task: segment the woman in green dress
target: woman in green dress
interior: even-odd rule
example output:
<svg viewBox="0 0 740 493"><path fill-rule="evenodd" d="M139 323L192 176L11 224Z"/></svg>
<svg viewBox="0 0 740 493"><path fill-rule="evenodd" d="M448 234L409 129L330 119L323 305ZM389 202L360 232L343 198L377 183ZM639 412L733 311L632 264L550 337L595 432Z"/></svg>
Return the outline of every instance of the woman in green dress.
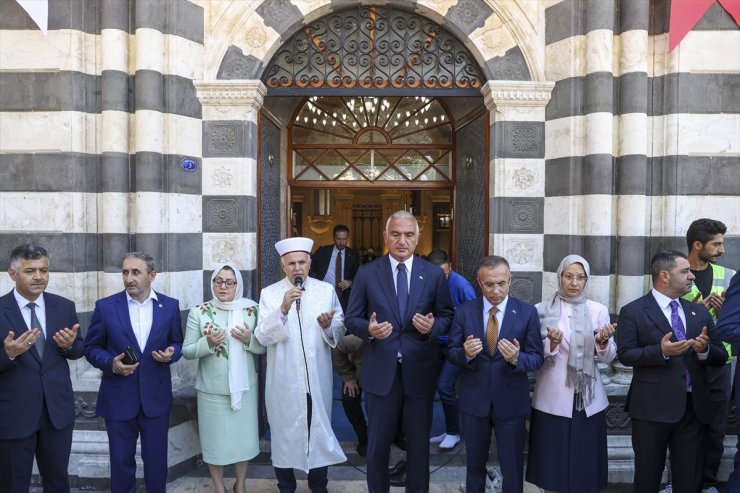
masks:
<svg viewBox="0 0 740 493"><path fill-rule="evenodd" d="M216 267L211 277L211 288L213 299L191 309L188 318L185 339L183 345L183 356L188 359L198 359L198 369L196 382L199 430L203 459L208 465L216 493L226 493L223 481L223 465L234 464L236 474L235 493L245 493L247 462L259 453L257 402L258 391L257 376L253 355L265 353L265 348L251 335L257 323L258 303L242 296L244 288L241 273L233 265L223 264Z"/></svg>

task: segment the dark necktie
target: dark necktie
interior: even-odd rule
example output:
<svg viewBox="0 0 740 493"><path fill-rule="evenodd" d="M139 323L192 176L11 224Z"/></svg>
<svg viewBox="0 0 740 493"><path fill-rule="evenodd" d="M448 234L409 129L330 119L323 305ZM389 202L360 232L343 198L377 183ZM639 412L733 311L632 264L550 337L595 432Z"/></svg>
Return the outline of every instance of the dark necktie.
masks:
<svg viewBox="0 0 740 493"><path fill-rule="evenodd" d="M37 317L35 309L37 305L33 301L27 304L31 311L31 325L30 329L36 328L40 330L40 335L36 341L35 346L40 358L43 358L45 341L44 332Z"/></svg>
<svg viewBox="0 0 740 493"><path fill-rule="evenodd" d="M487 323L486 332L486 340L489 351L492 356L494 354L497 346L498 338L498 321L495 316L499 309L495 306L490 309L489 314L489 318Z"/></svg>
<svg viewBox="0 0 740 493"><path fill-rule="evenodd" d="M338 251L336 258L335 275L335 285L337 292L341 292L339 285L342 280L342 251Z"/></svg>
<svg viewBox="0 0 740 493"><path fill-rule="evenodd" d="M684 325L682 321L678 312L678 308L679 304L677 300L670 301L671 313L671 324L673 332L676 337L677 341L682 341L686 340L686 334ZM686 375L686 384L687 390L691 385L691 378L687 367L685 371Z"/></svg>
<svg viewBox="0 0 740 493"><path fill-rule="evenodd" d="M399 313L402 320L405 319L405 316L408 303L408 291L407 270L405 264L399 263L397 267L397 276L396 280L397 286L397 294Z"/></svg>

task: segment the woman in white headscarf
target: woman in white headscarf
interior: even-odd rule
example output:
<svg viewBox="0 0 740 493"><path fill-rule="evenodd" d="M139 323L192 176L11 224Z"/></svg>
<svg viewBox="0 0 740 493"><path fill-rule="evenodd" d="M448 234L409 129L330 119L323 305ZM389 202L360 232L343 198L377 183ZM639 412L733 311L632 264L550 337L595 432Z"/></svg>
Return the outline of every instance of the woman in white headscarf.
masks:
<svg viewBox="0 0 740 493"><path fill-rule="evenodd" d="M203 461L207 462L216 493L226 493L223 481L223 465L235 465L236 481L234 487L235 493L244 493L247 461L259 454L257 403L258 390L257 375L253 355L264 353L265 349L252 334L257 322L258 303L243 296L244 285L241 273L233 265L223 264L216 267L211 277L212 299L190 310L182 353L186 359L198 359L198 370L196 383L199 430Z"/></svg>
<svg viewBox="0 0 740 493"><path fill-rule="evenodd" d="M612 337L616 329L616 324L610 324L608 310L604 305L587 299L585 292L590 272L588 261L577 255L568 255L561 262L557 272L558 290L554 297L536 305L541 322L545 361L537 375L532 405L527 473L526 480L546 490L567 493L594 493L606 487L608 471L605 411L608 401L595 359L606 364L616 356L616 346Z"/></svg>

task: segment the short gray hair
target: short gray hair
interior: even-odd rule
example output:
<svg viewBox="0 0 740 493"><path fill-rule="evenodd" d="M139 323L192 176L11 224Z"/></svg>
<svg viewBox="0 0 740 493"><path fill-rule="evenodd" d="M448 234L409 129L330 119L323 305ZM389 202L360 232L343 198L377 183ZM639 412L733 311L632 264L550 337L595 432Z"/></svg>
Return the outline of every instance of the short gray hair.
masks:
<svg viewBox="0 0 740 493"><path fill-rule="evenodd" d="M135 258L143 260L146 264L149 272L155 271L155 263L154 258L150 255L146 253L140 252L129 252L124 255L122 262L129 258Z"/></svg>
<svg viewBox="0 0 740 493"><path fill-rule="evenodd" d="M413 220L416 227L416 234L420 233L419 232L419 225L417 220L415 216L411 212L404 210L400 210L393 213L388 217L385 228L385 231L388 232L389 227L391 220L402 219L406 219Z"/></svg>
<svg viewBox="0 0 740 493"><path fill-rule="evenodd" d="M503 257L495 255L485 256L480 262L477 271L483 268L494 269L501 265L505 265L509 271L510 270L510 266L507 260Z"/></svg>
<svg viewBox="0 0 740 493"><path fill-rule="evenodd" d="M48 253L46 249L38 245L32 244L22 244L13 249L10 256L10 268L17 269L20 265L21 259L30 260L37 260L45 257L48 258Z"/></svg>

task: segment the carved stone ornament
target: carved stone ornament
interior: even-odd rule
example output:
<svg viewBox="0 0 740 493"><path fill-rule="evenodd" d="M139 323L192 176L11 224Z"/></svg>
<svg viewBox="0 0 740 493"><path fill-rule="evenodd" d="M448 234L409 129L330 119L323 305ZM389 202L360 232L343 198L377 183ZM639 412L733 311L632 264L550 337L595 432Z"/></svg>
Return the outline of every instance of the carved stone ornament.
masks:
<svg viewBox="0 0 740 493"><path fill-rule="evenodd" d="M526 167L519 167L513 172L512 179L515 188L522 191L529 189L534 185L535 179L535 174L530 168Z"/></svg>
<svg viewBox="0 0 740 493"><path fill-rule="evenodd" d="M533 201L516 201L512 203L510 211L510 227L513 232L535 232L537 221L537 204Z"/></svg>
<svg viewBox="0 0 740 493"><path fill-rule="evenodd" d="M87 418L94 418L96 415L96 402L90 403L86 402L82 397L78 396L75 399L75 416L81 416Z"/></svg>
<svg viewBox="0 0 740 493"><path fill-rule="evenodd" d="M253 27L247 31L245 36L245 40L247 44L250 48L255 49L261 48L267 43L268 39L266 32L262 28L258 27Z"/></svg>
<svg viewBox="0 0 740 493"><path fill-rule="evenodd" d="M507 255L508 259L514 263L521 265L531 263L534 257L535 247L535 241L516 241L512 243Z"/></svg>
<svg viewBox="0 0 740 493"><path fill-rule="evenodd" d="M211 229L224 230L231 230L236 228L237 224L237 218L238 206L235 199L213 199L208 202L207 208L208 214L207 220Z"/></svg>
<svg viewBox="0 0 740 493"><path fill-rule="evenodd" d="M484 103L489 111L495 111L497 107L519 107L523 106L544 107L549 102L555 83L552 81L541 82L537 81L487 81L483 86L481 90L484 97Z"/></svg>
<svg viewBox="0 0 740 493"><path fill-rule="evenodd" d="M517 277L512 280L511 287L511 293L513 297L523 300L532 300L534 297L534 282L532 278Z"/></svg>
<svg viewBox="0 0 740 493"><path fill-rule="evenodd" d="M194 81L195 86L198 99L203 106L244 106L257 112L262 107L266 90L264 84L258 80L243 80L239 81L225 80L219 80L217 81Z"/></svg>
<svg viewBox="0 0 740 493"><path fill-rule="evenodd" d="M457 4L457 18L465 24L473 24L480 15L481 11L478 5L476 5L473 1L469 0L464 0Z"/></svg>
<svg viewBox="0 0 740 493"><path fill-rule="evenodd" d="M233 153L236 149L238 141L238 127L234 124L219 124L214 126L210 139L210 145L213 150L219 154L227 155Z"/></svg>
<svg viewBox="0 0 740 493"><path fill-rule="evenodd" d="M221 166L216 169L212 177L212 181L215 186L223 189L227 188L231 188L234 175L233 171L225 166Z"/></svg>
<svg viewBox="0 0 740 493"><path fill-rule="evenodd" d="M524 125L513 125L511 129L511 149L514 154L518 154L529 155L536 152L539 136L538 126L526 124Z"/></svg>
<svg viewBox="0 0 740 493"><path fill-rule="evenodd" d="M213 263L224 263L229 262L236 258L237 246L237 242L235 238L227 237L220 237L211 239L211 259Z"/></svg>

